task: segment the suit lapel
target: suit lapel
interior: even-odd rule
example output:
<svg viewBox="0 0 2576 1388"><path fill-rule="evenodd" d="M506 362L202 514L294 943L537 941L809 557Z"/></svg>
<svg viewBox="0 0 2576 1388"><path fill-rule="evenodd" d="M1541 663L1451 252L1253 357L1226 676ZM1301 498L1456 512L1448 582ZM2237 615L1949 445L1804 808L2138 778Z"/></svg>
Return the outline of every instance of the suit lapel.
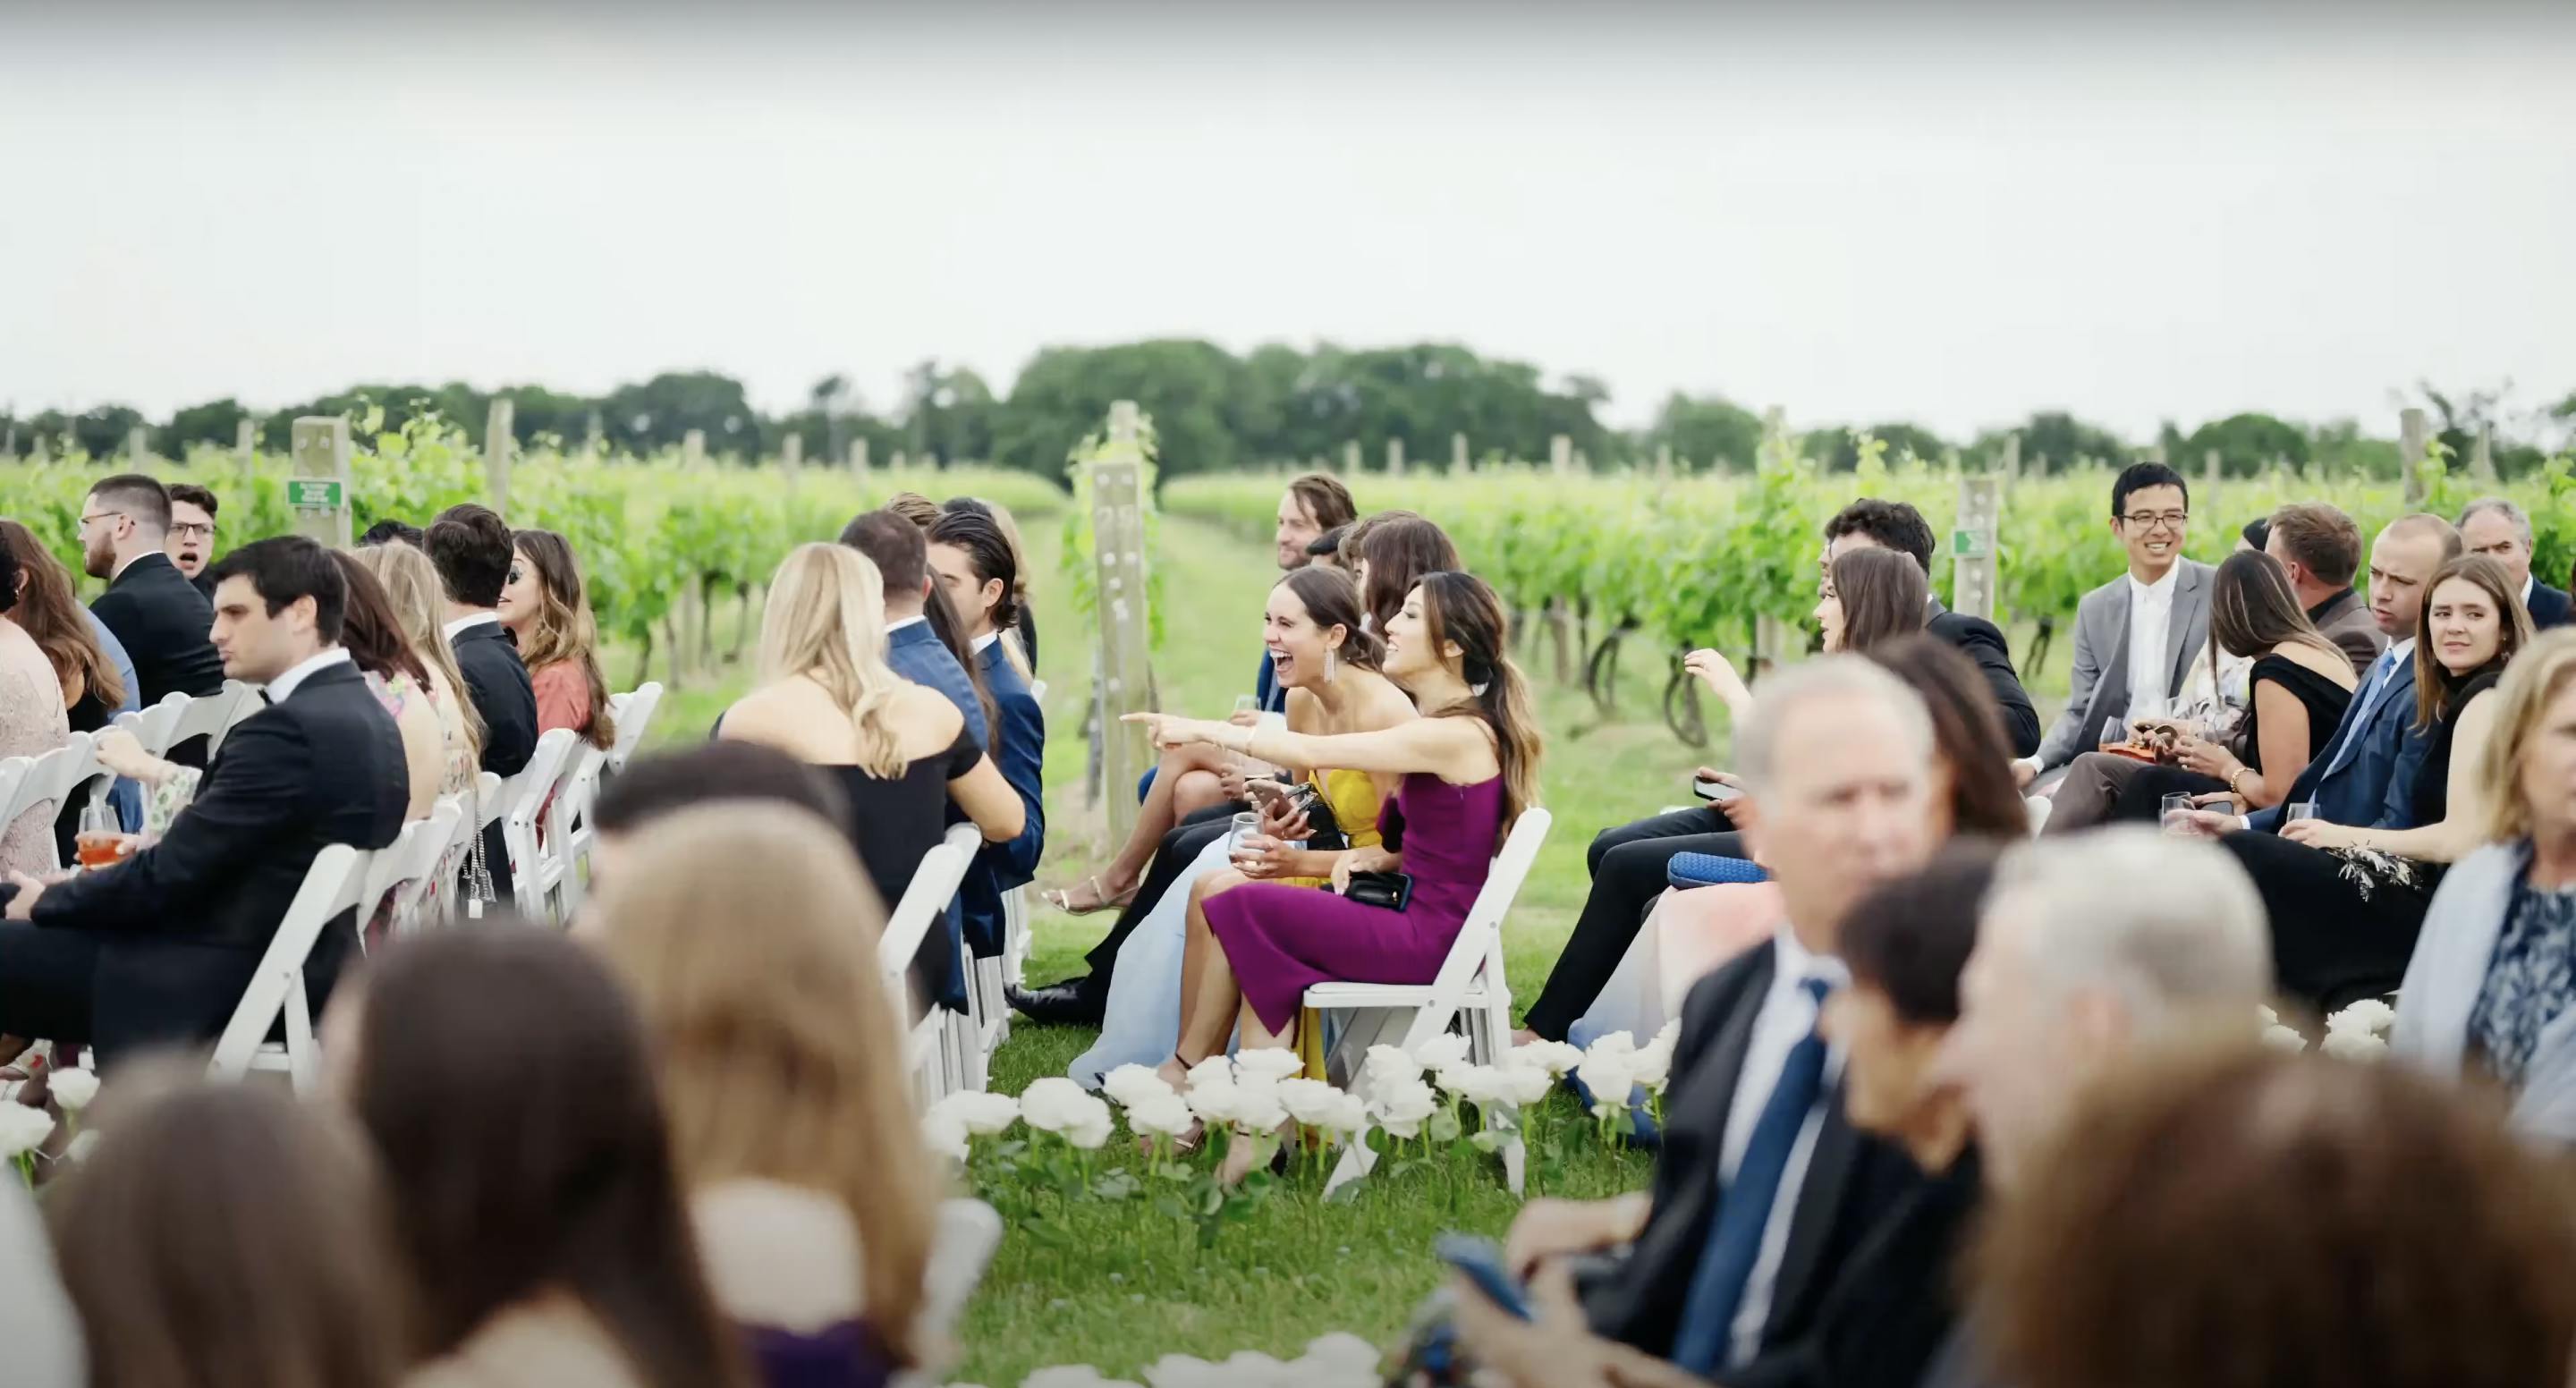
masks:
<svg viewBox="0 0 2576 1388"><path fill-rule="evenodd" d="M1685 1124L1706 1141L1706 1150L1713 1163L1720 1160L1730 1112L1750 1044L1753 1028L1777 970L1777 952L1766 940L1746 982L1739 1004L1730 1010L1706 1054L1697 1062L1699 1072L1728 1078L1726 1083L1700 1085L1691 1093L1687 1112L1674 1115L1676 1122ZM1715 1192L1714 1165L1709 1190Z"/></svg>
<svg viewBox="0 0 2576 1388"><path fill-rule="evenodd" d="M1835 1220L1861 1146L1860 1136L1844 1117L1840 1082L1828 1089L1825 1109L1792 1217L1788 1243L1776 1279L1770 1305L1769 1325L1777 1326L1784 1315L1795 1309L1805 1294Z"/></svg>
<svg viewBox="0 0 2576 1388"><path fill-rule="evenodd" d="M2194 620L2206 607L2207 599L2200 570L2188 560L2177 559L2181 567L2176 579L2176 590L2171 607L2166 636L2165 689L2169 698L2185 684L2186 666L2193 644L2189 640Z"/></svg>

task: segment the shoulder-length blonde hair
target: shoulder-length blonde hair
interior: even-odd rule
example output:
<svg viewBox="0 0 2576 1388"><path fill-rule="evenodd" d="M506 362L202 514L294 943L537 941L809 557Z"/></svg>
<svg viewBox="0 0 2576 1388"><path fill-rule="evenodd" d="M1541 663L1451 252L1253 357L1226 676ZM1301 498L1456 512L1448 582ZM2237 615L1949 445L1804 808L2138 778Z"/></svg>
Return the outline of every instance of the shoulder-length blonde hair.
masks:
<svg viewBox="0 0 2576 1388"><path fill-rule="evenodd" d="M887 714L903 682L887 662L882 578L875 564L854 549L838 544L807 543L790 552L773 576L764 615L760 646L760 678L767 683L801 676L819 685L852 720L859 742L858 766L881 779L901 775L905 765L898 736Z"/></svg>
<svg viewBox="0 0 2576 1388"><path fill-rule="evenodd" d="M444 682L456 704L465 733L469 763L479 766L488 730L472 700L444 630L444 590L434 563L423 551L406 543L359 546L350 557L377 578L405 636L423 663Z"/></svg>
<svg viewBox="0 0 2576 1388"><path fill-rule="evenodd" d="M645 828L627 867L606 884L599 902L603 950L633 992L653 1036L675 1150L685 1183L693 1189L737 1179L766 1180L826 1193L844 1203L858 1232L865 1317L901 1361L915 1363L924 1349L911 1336L940 1193L911 1103L897 1016L876 959L884 911L847 841L811 813L783 805L736 802L705 805L676 813Z"/></svg>
<svg viewBox="0 0 2576 1388"><path fill-rule="evenodd" d="M2476 770L2483 788L2486 819L2483 838L2491 842L2517 840L2532 835L2537 827L2533 807L2523 791L2522 769L2548 709L2576 675L2576 629L2560 628L2541 633L2514 656L2497 688L2499 713Z"/></svg>

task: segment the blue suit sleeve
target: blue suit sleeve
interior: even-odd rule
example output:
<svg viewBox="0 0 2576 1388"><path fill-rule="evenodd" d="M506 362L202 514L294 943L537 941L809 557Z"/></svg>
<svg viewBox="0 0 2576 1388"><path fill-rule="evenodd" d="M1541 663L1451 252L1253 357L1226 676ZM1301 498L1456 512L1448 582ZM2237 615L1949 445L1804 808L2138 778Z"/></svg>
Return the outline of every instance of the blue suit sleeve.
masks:
<svg viewBox="0 0 2576 1388"><path fill-rule="evenodd" d="M2384 801L2370 828L2400 830L2415 827L2414 795L2417 781L2429 752L2430 734L2414 730L2406 719L2386 788Z"/></svg>
<svg viewBox="0 0 2576 1388"><path fill-rule="evenodd" d="M280 826L303 801L312 775L312 752L291 720L271 714L254 718L233 729L196 796L160 841L115 866L79 874L49 889L35 906L34 924L51 927L145 930L184 919L271 847Z"/></svg>
<svg viewBox="0 0 2576 1388"><path fill-rule="evenodd" d="M1024 805L1025 827L1019 836L1003 844L988 844L983 851L1005 891L1032 881L1044 850L1045 834L1042 780L1042 766L1045 735L1043 714L1036 700L1023 690L1001 698L997 708L1004 728L997 765Z"/></svg>

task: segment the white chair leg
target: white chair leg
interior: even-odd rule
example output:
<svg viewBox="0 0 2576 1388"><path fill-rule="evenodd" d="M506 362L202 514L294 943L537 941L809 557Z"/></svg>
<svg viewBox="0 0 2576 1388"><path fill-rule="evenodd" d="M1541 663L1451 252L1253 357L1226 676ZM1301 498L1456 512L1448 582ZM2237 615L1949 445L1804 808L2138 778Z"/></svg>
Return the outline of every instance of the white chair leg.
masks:
<svg viewBox="0 0 2576 1388"><path fill-rule="evenodd" d="M318 1090L319 1078L316 1049L302 973L299 968L291 980L285 996L283 1014L285 1041L290 1079L294 1092L300 1097L308 1097Z"/></svg>

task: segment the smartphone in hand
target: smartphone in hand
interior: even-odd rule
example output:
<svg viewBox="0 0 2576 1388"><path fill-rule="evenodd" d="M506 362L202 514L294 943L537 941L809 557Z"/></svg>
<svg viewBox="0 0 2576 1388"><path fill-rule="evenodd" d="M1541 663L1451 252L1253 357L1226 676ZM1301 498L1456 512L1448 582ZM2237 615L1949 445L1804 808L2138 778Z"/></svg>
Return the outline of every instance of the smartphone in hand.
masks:
<svg viewBox="0 0 2576 1388"><path fill-rule="evenodd" d="M1720 804L1738 799L1742 794L1741 789L1720 781L1695 777L1692 783L1693 793L1700 799L1716 804Z"/></svg>
<svg viewBox="0 0 2576 1388"><path fill-rule="evenodd" d="M1467 1277L1481 1293L1514 1318L1526 1321L1533 1318L1525 1290L1506 1265L1501 1247L1489 1238L1452 1233L1441 1236L1435 1246L1436 1255Z"/></svg>

